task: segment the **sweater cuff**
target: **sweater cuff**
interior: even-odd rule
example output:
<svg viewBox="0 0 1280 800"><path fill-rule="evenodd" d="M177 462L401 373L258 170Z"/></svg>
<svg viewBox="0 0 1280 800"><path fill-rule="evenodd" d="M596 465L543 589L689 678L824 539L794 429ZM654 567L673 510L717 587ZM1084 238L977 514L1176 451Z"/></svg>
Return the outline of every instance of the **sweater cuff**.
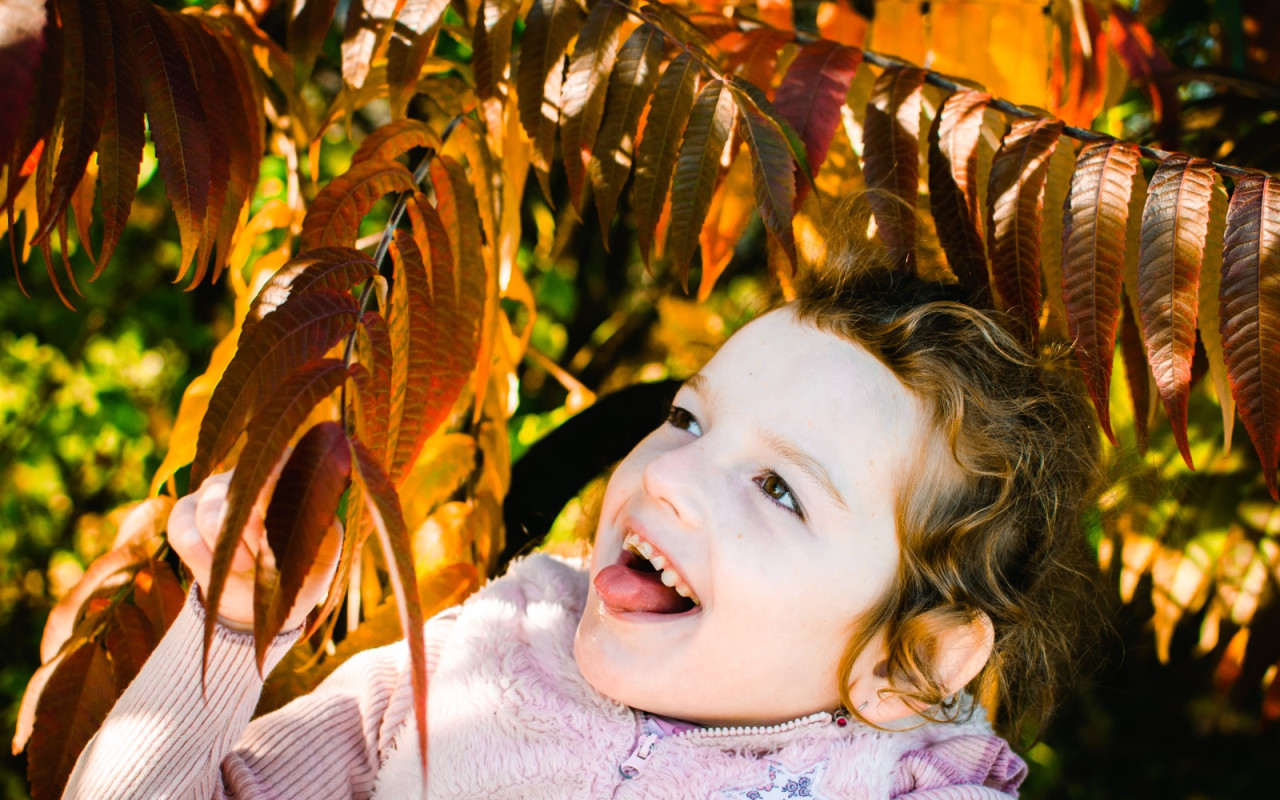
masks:
<svg viewBox="0 0 1280 800"><path fill-rule="evenodd" d="M218 619L214 627L214 636L210 652L210 661L215 651L226 651L226 655L243 652L252 659L256 659L255 641L252 631L242 631L228 626ZM184 616L188 617L185 624L193 625L202 647L208 611L202 599L200 586L193 582L186 598L184 609L174 623L173 629L177 629ZM301 637L303 625L275 636L270 644L264 662L262 676L268 675Z"/></svg>

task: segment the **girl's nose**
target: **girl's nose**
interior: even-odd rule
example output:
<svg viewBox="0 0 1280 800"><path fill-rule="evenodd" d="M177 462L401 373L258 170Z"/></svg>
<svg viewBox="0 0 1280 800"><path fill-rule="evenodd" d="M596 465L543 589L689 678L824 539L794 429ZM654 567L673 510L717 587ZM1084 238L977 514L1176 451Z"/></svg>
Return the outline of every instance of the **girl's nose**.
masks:
<svg viewBox="0 0 1280 800"><path fill-rule="evenodd" d="M699 487L712 476L699 443L695 441L657 454L644 465L642 472L642 482L645 492L653 498L668 507L683 524L691 526L699 524L702 519L701 507L703 492Z"/></svg>

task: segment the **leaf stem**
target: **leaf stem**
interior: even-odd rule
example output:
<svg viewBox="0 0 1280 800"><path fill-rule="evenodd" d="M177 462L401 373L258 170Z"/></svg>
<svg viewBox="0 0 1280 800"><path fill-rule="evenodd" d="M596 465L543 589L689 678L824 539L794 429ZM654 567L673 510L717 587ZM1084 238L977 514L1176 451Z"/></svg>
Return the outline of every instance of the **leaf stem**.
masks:
<svg viewBox="0 0 1280 800"><path fill-rule="evenodd" d="M389 286L394 279L393 274L384 274L384 263L396 230L414 193L407 191L398 196L372 258L377 274L387 279ZM437 153L434 148L427 147L424 155L413 173L413 181L416 186L421 186ZM368 311L373 299L375 281L371 278L364 286L359 299L359 313L361 318ZM344 364L349 368L352 360L358 329L358 325L347 337L343 358ZM442 148L466 114L460 114L451 119L441 134L441 144ZM340 406L341 422L345 430L349 430L346 397L347 386L345 381L341 387ZM392 273L392 269L386 269L386 273Z"/></svg>

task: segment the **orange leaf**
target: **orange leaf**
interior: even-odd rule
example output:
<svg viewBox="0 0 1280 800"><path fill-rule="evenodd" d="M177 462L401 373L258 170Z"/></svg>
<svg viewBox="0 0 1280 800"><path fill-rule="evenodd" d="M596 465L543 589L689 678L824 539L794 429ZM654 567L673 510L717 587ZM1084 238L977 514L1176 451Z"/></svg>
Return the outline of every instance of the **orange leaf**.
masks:
<svg viewBox="0 0 1280 800"><path fill-rule="evenodd" d="M286 302L289 297L320 289L329 289L344 293L377 274L372 258L361 251L343 247L329 247L301 252L273 274L254 297L242 324L241 338L246 337L257 323Z"/></svg>
<svg viewBox="0 0 1280 800"><path fill-rule="evenodd" d="M928 178L931 206L940 243L947 257L950 268L976 305L985 307L991 304L989 269L982 229L982 211L980 203L979 182L983 117L991 97L988 93L960 90L949 96L935 117L929 135L929 161Z"/></svg>
<svg viewBox="0 0 1280 800"><path fill-rule="evenodd" d="M735 159L713 196L699 239L702 257L698 299L704 301L731 260L738 242L752 219L754 203L751 181L751 158L741 156Z"/></svg>
<svg viewBox="0 0 1280 800"><path fill-rule="evenodd" d="M1064 215L1064 232L1062 249L1063 293L1069 335L1074 343L1073 351L1095 407L1103 430L1114 444L1108 401L1117 334L1121 313L1121 293L1130 218L1129 210L1135 177L1141 174L1138 147L1128 142L1106 141L1086 144L1078 156Z"/></svg>
<svg viewBox="0 0 1280 800"><path fill-rule="evenodd" d="M988 249L991 259L993 282L998 294L1017 326L1016 335L1033 346L1038 339L1039 314L1042 301L1040 276L1041 220L1045 182L1048 176L1050 161L1062 131L1062 122L1041 118L1015 120L993 160L988 189Z"/></svg>
<svg viewBox="0 0 1280 800"><path fill-rule="evenodd" d="M404 119L391 122L376 129L363 140L352 158L353 164L369 160L392 161L415 147L428 148L438 151L443 147L439 136L434 129L422 121L410 119Z"/></svg>
<svg viewBox="0 0 1280 800"><path fill-rule="evenodd" d="M670 186L677 159L680 138L693 107L699 68L688 53L682 53L672 60L660 78L651 101L647 120L637 148L632 204L636 218L636 237L644 260L648 263L656 229Z"/></svg>
<svg viewBox="0 0 1280 800"><path fill-rule="evenodd" d="M1157 169L1150 182L1142 220L1138 270L1138 303L1147 355L1181 455L1189 467L1193 468L1186 432L1187 413L1198 310L1200 270L1206 247L1219 248L1218 242L1207 242L1209 208L1216 176L1209 162L1177 154L1165 160Z"/></svg>
<svg viewBox="0 0 1280 800"><path fill-rule="evenodd" d="M27 748L28 772L33 800L53 800L60 797L77 758L88 741L101 725L116 698L116 683L106 651L95 643L87 642L64 658L53 672L42 692L37 707L33 732Z"/></svg>
<svg viewBox="0 0 1280 800"><path fill-rule="evenodd" d="M1280 183L1272 176L1250 174L1236 182L1227 215L1219 311L1224 353L1233 397L1261 461L1266 483L1273 498L1280 502L1276 481L1277 462L1280 458L1280 350L1280 283L1274 277L1280 273Z"/></svg>
<svg viewBox="0 0 1280 800"><path fill-rule="evenodd" d="M168 22L169 12L160 10L147 0L124 0L132 9L131 23L133 48L137 55L144 103L160 172L177 219L182 249L179 273L183 275L199 248L208 209L210 182L210 152L207 121L196 84L181 43Z"/></svg>
<svg viewBox="0 0 1280 800"><path fill-rule="evenodd" d="M235 354L210 398L209 407L201 424L196 455L191 467L190 486L198 487L216 464L229 452L250 418L261 406L264 396L292 371L303 363L322 356L355 327L358 311L355 301L349 296L326 288L293 296L242 336Z"/></svg>
<svg viewBox="0 0 1280 800"><path fill-rule="evenodd" d="M312 203L303 223L299 247L304 250L328 246L352 246L356 239L361 221L376 202L385 195L392 192L414 191L415 187L411 173L399 162L370 159L353 165L347 172L335 178L320 191Z"/></svg>
<svg viewBox="0 0 1280 800"><path fill-rule="evenodd" d="M697 95L681 145L672 184L672 218L668 234L666 250L687 288L689 264L705 219L721 165L721 161L736 115L733 93L722 81L714 81L707 84Z"/></svg>
<svg viewBox="0 0 1280 800"><path fill-rule="evenodd" d="M867 107L864 129L864 175L879 234L896 265L902 269L915 270L916 209L918 194L918 171L921 104L921 89L926 72L914 67L892 67L885 70L877 80Z"/></svg>
<svg viewBox="0 0 1280 800"><path fill-rule="evenodd" d="M359 330L364 334L358 341L359 362L368 370L368 381L356 384L361 410L361 423L356 430L357 437L366 442L371 451L380 455L387 454L389 423L391 412L391 397L393 352L389 329L384 317L374 312L366 312Z"/></svg>
<svg viewBox="0 0 1280 800"><path fill-rule="evenodd" d="M617 201L631 170L633 146L642 111L652 95L658 79L658 64L664 49L664 38L656 28L647 24L636 29L623 44L609 79L609 85L603 119L589 163L589 172L597 206L602 238L607 247L609 227L615 212Z"/></svg>
<svg viewBox="0 0 1280 800"><path fill-rule="evenodd" d="M348 486L351 469L351 446L340 422L321 422L313 427L300 439L286 462L276 483L265 517L265 527L268 547L259 549L255 573L255 609L254 632L259 672L263 670L267 651L272 641L280 632L334 522L340 498Z"/></svg>
<svg viewBox="0 0 1280 800"><path fill-rule="evenodd" d="M561 131L563 155L571 203L580 214L587 167L603 114L608 80L615 61L624 23L628 18L627 9L621 3L606 2L594 4L581 29L571 57L562 95L563 102Z"/></svg>
<svg viewBox="0 0 1280 800"><path fill-rule="evenodd" d="M436 259L432 253L430 287L422 252L408 233L397 231L395 252L408 293L409 338L406 356L408 376L402 398L392 398L393 415L400 409L398 432L389 474L393 482L399 483L408 472L426 440L447 417L473 370L480 340L480 323L483 311L484 282L465 272L463 265Z"/></svg>
<svg viewBox="0 0 1280 800"><path fill-rule="evenodd" d="M407 0L399 14L388 46L387 57L387 78L390 89L393 115L402 115L411 97L416 93L418 80L437 40L437 32L442 21L444 12L449 8L449 0Z"/></svg>

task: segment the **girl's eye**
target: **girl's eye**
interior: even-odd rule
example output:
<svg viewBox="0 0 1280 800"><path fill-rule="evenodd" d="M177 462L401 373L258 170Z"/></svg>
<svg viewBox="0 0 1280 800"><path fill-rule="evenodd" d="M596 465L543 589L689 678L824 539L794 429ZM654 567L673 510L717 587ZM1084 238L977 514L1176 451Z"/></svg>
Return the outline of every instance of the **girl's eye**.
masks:
<svg viewBox="0 0 1280 800"><path fill-rule="evenodd" d="M768 472L754 480L765 495L769 497L771 501L794 514L802 520L806 517L798 500L790 486L779 476L772 472Z"/></svg>
<svg viewBox="0 0 1280 800"><path fill-rule="evenodd" d="M700 436L702 432L700 425L688 410L678 406L672 405L667 416L666 422L676 428L687 431L696 436Z"/></svg>

